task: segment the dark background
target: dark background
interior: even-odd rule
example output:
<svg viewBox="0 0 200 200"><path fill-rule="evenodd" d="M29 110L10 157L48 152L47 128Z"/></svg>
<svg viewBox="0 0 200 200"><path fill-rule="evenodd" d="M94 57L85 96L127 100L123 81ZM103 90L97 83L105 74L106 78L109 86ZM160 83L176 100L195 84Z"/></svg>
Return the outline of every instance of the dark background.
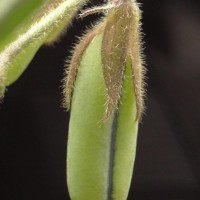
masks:
<svg viewBox="0 0 200 200"><path fill-rule="evenodd" d="M146 113L140 126L137 151L137 155L132 183L128 200L193 200L200 199L200 89L200 0L142 0L143 20L143 26L145 49L148 82L146 104L147 108ZM95 15L87 17L82 21L76 20L60 42L52 47L42 47L37 54L26 71L16 83L9 87L3 102L0 106L0 199L11 200L64 200L69 199L67 191L65 169L67 135L69 115L61 106L61 81L64 69L63 65L75 40L75 35L80 35L84 28L100 16Z"/></svg>

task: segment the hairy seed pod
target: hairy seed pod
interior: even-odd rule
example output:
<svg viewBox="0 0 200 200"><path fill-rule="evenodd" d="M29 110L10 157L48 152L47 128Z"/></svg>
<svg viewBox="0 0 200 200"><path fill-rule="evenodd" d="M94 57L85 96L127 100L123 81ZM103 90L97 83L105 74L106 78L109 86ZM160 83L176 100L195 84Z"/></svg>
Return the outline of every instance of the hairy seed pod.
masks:
<svg viewBox="0 0 200 200"><path fill-rule="evenodd" d="M90 44L85 50L81 60L76 79L72 100L67 154L67 179L69 191L72 200L111 200L126 200L131 180L134 160L135 156L138 121L135 121L136 115L136 104L133 86L130 60L126 64L122 89L121 100L118 112L112 114L110 118L103 123L100 123L106 111L106 88L103 76L101 58L101 50L102 34L97 34Z"/></svg>
<svg viewBox="0 0 200 200"><path fill-rule="evenodd" d="M139 19L140 17L138 8L135 2L128 0L121 4L116 3L110 10L104 21L90 30L75 48L73 56L72 56L64 86L65 103L68 109L71 104L71 111L67 155L67 179L70 196L72 200L126 200L128 195L133 169L135 157L138 123L143 106L143 101L142 78L143 74L140 45ZM85 13L94 12L93 8Z"/></svg>

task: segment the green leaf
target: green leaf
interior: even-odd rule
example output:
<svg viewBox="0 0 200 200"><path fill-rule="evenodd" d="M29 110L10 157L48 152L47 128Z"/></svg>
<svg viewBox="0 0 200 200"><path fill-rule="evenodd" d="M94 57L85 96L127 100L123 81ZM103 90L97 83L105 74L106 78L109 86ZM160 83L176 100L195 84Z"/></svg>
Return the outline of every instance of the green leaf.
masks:
<svg viewBox="0 0 200 200"><path fill-rule="evenodd" d="M86 50L82 58L75 83L72 100L67 154L67 179L70 196L72 200L105 200L109 199L118 200L125 200L128 194L132 173L135 156L137 135L138 123L136 120L136 104L132 80L131 63L127 63L125 73L125 79L123 83L121 100L118 113L113 113L106 122L102 122L106 111L106 88L103 76L101 58L101 52L102 34L96 36Z"/></svg>
<svg viewBox="0 0 200 200"><path fill-rule="evenodd" d="M5 86L2 84L1 83L1 79L0 81L0 103L2 99L2 98L4 95L5 90Z"/></svg>
<svg viewBox="0 0 200 200"><path fill-rule="evenodd" d="M0 41L4 40L10 33L27 19L31 14L43 4L46 0L1 0L0 3L0 10L1 8L0 17L0 25L1 29L0 34Z"/></svg>
<svg viewBox="0 0 200 200"><path fill-rule="evenodd" d="M34 56L38 49L45 43L49 42L49 38L54 39L58 36L58 32L61 32L64 26L66 27L71 21L79 7L86 1L83 0L68 0L62 1L56 3L52 6L50 12L49 10L45 13L43 13L43 16L31 26L26 28L26 32L21 32L19 37L13 42L4 49L0 55L0 75L5 77L0 79L5 79L5 85L7 86L11 84L19 78L19 77L26 68L29 63ZM24 29L21 30L24 31Z"/></svg>

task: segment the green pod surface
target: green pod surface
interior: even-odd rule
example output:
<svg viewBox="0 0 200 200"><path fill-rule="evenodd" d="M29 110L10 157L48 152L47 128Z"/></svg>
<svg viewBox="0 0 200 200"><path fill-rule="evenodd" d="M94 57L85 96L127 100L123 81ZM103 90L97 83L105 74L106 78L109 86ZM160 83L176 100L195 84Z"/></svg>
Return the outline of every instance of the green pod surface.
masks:
<svg viewBox="0 0 200 200"><path fill-rule="evenodd" d="M136 104L132 78L132 71L131 62L127 61L125 69L125 77L123 82L121 98L117 113L112 114L106 122L101 121L105 115L106 105L106 88L103 76L101 58L101 54L102 34L98 34L93 40L84 52L78 71L72 98L70 123L69 126L69 133L67 155L67 179L70 196L72 200L123 200L127 199L129 189L130 185L135 157L138 126L138 121L136 121Z"/></svg>

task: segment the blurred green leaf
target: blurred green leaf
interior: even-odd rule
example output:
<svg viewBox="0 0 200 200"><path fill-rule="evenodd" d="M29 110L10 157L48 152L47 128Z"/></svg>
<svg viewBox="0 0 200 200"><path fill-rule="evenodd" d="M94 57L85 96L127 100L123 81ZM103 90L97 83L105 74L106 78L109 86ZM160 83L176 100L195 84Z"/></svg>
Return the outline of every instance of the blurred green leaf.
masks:
<svg viewBox="0 0 200 200"><path fill-rule="evenodd" d="M49 42L49 36L51 39L55 39L63 29L65 27L70 24L71 21L79 7L86 1L82 0L61 0L59 1L55 1L55 5L50 5L50 8L47 6L43 13L39 12L39 20L33 20L34 24L26 27L26 31L24 33L24 28L21 29L20 35L15 41L8 45L5 49L0 55L0 79L3 80L0 84L3 86L4 83L7 86L11 84L18 79L34 56L38 49L45 43Z"/></svg>
<svg viewBox="0 0 200 200"><path fill-rule="evenodd" d="M0 44L2 39L3 40L14 30L27 19L27 17L31 16L31 14L43 4L48 0L1 0L0 3L0 11L1 9L0 16L0 29L1 27L0 36Z"/></svg>

